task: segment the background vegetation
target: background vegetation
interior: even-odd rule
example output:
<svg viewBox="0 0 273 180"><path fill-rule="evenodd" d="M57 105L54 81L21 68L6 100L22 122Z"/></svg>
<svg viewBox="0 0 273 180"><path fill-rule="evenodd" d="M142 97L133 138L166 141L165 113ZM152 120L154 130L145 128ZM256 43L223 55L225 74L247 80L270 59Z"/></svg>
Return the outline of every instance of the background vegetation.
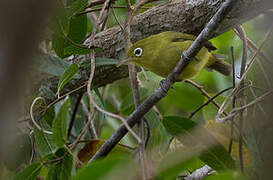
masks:
<svg viewBox="0 0 273 180"><path fill-rule="evenodd" d="M20 115L14 129L18 132L7 142L1 166L1 175L2 179L97 179L191 179L195 176L206 179L267 179L267 159L270 163L270 140L272 129L271 114L272 84L271 71L273 54L271 50L272 44L272 11L268 11L235 28L210 40L217 48L216 53L227 55L227 61L235 65L235 71L234 76L226 77L216 72L209 72L204 70L196 77L186 82L175 83L173 87L164 98L151 109L143 118L143 128L131 128L129 132L111 152L107 157L92 161L90 160L103 144L116 130L123 123L120 119L127 118L135 109L134 96L129 78L120 79L101 87L92 86L91 93L86 92L86 81L77 89L67 91L71 84L79 82L85 76L89 76L86 69L90 68L93 50L95 54L95 68L102 68L116 65L123 57L118 58L106 57L101 54L101 48L88 47L87 37L95 38L95 34L115 26L127 27L122 24L128 21L128 1L122 0L110 1L105 11L105 1L69 0L54 2L54 13L46 20L47 30L39 40L39 47L32 56L34 60L29 69L27 84L32 84L25 89ZM141 103L159 86L162 78L148 71L142 71L138 68L137 79ZM237 92L232 94L234 88L233 79L238 86L240 79L241 65L243 53L247 53L247 65L254 62ZM148 3L141 7L135 14L142 13L151 8L170 2L163 0ZM225 103L229 103L225 110L226 114L221 111ZM220 119L229 116L227 121L219 123ZM244 45L241 38L251 41ZM108 112L115 114L119 118L113 118ZM198 108L209 101L210 102L197 111ZM132 135L131 130L136 131L138 135ZM130 1L132 6L138 2ZM137 138L143 139L140 144ZM140 153L143 147L145 152ZM52 86L56 87L53 92Z"/></svg>

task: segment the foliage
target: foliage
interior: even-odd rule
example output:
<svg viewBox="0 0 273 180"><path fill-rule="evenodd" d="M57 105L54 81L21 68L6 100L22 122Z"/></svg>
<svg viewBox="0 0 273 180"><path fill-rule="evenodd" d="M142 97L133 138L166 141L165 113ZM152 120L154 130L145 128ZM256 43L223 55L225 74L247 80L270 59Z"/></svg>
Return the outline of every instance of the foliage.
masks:
<svg viewBox="0 0 273 180"><path fill-rule="evenodd" d="M55 14L51 17L49 25L51 33L51 38L46 51L35 56L39 73L44 74L52 78L58 79L58 84L54 84L56 89L40 86L40 94L48 100L46 107L40 105L35 112L34 117L40 128L33 126L31 135L34 143L34 149L30 144L24 145L25 150L17 155L28 154L24 158L18 157L14 165L12 161L4 165L11 171L17 172L14 179L34 179L38 177L49 180L58 179L121 179L141 179L141 167L137 160L137 148L138 144L133 136L128 133L107 157L90 161L97 151L122 123L118 120L112 118L97 110L89 99L86 89L81 89L63 97L67 83L75 83L88 76L85 69L90 68L90 49L85 41L96 25L86 11L91 9L98 18L102 3L93 7L88 7L89 3L97 1L79 0L68 0L64 1L58 1ZM215 120L218 110L216 106L210 103L204 107L192 118L188 118L190 114L207 101L207 97L197 88L190 84L182 82L177 82L164 98L143 117L144 125L145 146L147 155L147 173L151 179L176 179L181 176L186 176L205 165L209 166L217 172L204 178L207 179L242 179L238 154L229 154L228 147L230 136L230 124L222 124L222 127L215 125ZM95 103L103 109L125 117L129 116L136 109L133 95L128 78L120 80L101 88L91 86ZM202 90L207 92L208 96L213 96L218 92L232 85L232 77L225 77L215 72L209 72L204 70L192 80L202 86ZM231 64L230 46L234 46L235 52L236 75L239 71L242 49L241 41L232 30L211 40L214 45L218 48L214 53L224 54L228 55L228 60ZM150 72L144 71L138 73L140 99L142 103L158 86L162 78ZM105 29L115 26L119 26L119 22L124 22L127 15L126 4L124 0L116 0L109 9L105 24L101 21L99 26L105 26ZM243 151L247 152L245 159L248 174L254 173L252 162L253 152L257 151L258 143L253 139L257 137L243 137ZM95 67L105 68L117 65L120 60L103 56L99 47L95 47ZM155 1L144 6L138 13L142 13L150 8L167 1ZM231 91L218 96L214 101L219 104L223 104ZM233 149L239 146L237 135L240 133L235 132ZM37 150L34 157L30 157L30 148ZM252 36L256 29L246 28ZM251 27L255 25L253 21L246 24L247 27ZM224 129L223 134L218 133L220 129ZM231 112L231 106L226 110ZM131 0L132 5L137 2ZM91 123L87 124L91 117Z"/></svg>

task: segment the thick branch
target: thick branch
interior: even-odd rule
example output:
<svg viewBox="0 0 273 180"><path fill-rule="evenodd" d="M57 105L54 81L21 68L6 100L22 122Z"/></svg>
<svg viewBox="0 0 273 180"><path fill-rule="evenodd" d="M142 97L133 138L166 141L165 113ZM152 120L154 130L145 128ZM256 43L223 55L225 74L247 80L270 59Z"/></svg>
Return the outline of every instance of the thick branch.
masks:
<svg viewBox="0 0 273 180"><path fill-rule="evenodd" d="M157 33L170 30L184 32L198 35L205 25L217 10L220 6L223 0L173 0L172 2L159 6L155 7L136 16L131 26L131 39L133 43L138 40ZM237 0L233 10L229 13L225 19L214 32L211 36L215 36L229 30L237 25L246 21L269 9L273 8L273 0ZM125 56L123 48L123 36L122 31L119 26L115 26L96 35L94 45L103 48L99 55L100 56L121 59ZM95 76L93 82L93 86L100 87L113 82L117 80L128 76L128 71L126 67L117 68L114 66L103 66L105 67L96 68ZM68 92L82 85L87 81L90 70L87 68L81 71L83 77L79 80L73 81L68 84L62 93ZM51 78L42 82L42 84L47 86L55 92L58 82L58 78Z"/></svg>

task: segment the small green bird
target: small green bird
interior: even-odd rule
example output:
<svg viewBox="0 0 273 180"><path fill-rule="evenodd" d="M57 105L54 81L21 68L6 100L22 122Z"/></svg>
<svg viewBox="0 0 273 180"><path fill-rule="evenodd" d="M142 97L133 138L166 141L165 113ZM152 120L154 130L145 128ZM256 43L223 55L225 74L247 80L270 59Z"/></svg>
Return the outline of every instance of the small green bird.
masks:
<svg viewBox="0 0 273 180"><path fill-rule="evenodd" d="M165 77L171 72L177 63L180 59L182 52L188 49L195 39L196 37L192 35L184 33L169 31L150 36L144 39L138 41L131 46L127 54L129 62L131 62L155 73L160 76ZM196 56L184 70L179 77L179 80L183 80L191 78L195 76L204 68L211 70L215 70L225 75L229 75L231 71L231 65L223 61L224 57L220 55L210 53L210 51L217 49L208 41L204 46L199 52Z"/></svg>

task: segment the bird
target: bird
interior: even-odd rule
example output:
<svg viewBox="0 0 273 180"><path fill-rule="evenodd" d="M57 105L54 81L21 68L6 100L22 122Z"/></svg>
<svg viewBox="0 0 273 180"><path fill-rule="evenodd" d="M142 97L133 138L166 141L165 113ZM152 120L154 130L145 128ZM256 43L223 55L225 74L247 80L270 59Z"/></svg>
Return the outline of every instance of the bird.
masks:
<svg viewBox="0 0 273 180"><path fill-rule="evenodd" d="M161 33L153 35L146 38L138 41L133 44L129 49L127 55L127 59L119 64L120 65L126 62L133 63L162 77L166 77L171 72L178 62L180 60L182 52L188 49L196 38L196 36L190 34L172 31L166 31ZM198 53L183 71L178 78L178 81L181 81L195 77L202 69L206 69L210 71L215 70L220 73L226 76L230 75L231 71L231 65L223 60L227 57L224 55L214 54L210 52L216 50L216 49L211 42L207 41Z"/></svg>

